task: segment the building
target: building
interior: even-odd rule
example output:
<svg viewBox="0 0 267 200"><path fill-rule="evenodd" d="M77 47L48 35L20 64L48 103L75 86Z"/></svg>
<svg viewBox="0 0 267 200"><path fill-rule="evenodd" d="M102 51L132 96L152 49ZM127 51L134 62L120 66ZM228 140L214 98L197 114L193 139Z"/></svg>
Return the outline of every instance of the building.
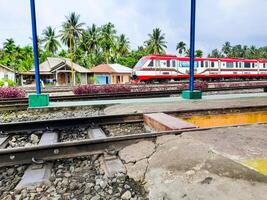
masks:
<svg viewBox="0 0 267 200"><path fill-rule="evenodd" d="M62 85L70 85L73 83L72 76L72 71L73 71L74 75L74 83L75 85L80 84L82 85L87 84L90 82L90 77L91 71L75 63L73 63L73 70L72 69L70 59L62 58L54 58L48 57L46 61L40 64L39 68L40 72L40 79L45 83L49 83L61 86ZM21 79L22 85L29 84L33 84L35 81L34 77L35 71L34 67L33 69L28 72L22 73L21 74Z"/></svg>
<svg viewBox="0 0 267 200"><path fill-rule="evenodd" d="M5 66L0 64L0 79L7 79L11 80L15 82L15 72L14 70L9 68Z"/></svg>
<svg viewBox="0 0 267 200"><path fill-rule="evenodd" d="M121 65L119 64L101 64L103 65L99 65L91 69L92 74L93 73L96 80L96 84L122 84L129 83L132 70L132 69L129 68Z"/></svg>

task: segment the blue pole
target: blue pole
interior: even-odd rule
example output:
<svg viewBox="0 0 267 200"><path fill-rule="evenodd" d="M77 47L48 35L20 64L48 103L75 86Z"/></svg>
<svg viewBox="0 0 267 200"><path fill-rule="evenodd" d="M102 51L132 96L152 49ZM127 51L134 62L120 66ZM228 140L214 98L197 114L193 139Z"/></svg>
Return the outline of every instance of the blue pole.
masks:
<svg viewBox="0 0 267 200"><path fill-rule="evenodd" d="M41 94L40 80L39 67L38 47L37 29L36 25L36 21L35 4L35 0L30 0L31 10L31 14L32 28L33 46L34 56L35 74L36 88L36 92L38 95Z"/></svg>
<svg viewBox="0 0 267 200"><path fill-rule="evenodd" d="M194 67L195 49L195 25L196 7L196 0L191 0L191 19L190 36L190 78L189 89L190 91L194 91Z"/></svg>

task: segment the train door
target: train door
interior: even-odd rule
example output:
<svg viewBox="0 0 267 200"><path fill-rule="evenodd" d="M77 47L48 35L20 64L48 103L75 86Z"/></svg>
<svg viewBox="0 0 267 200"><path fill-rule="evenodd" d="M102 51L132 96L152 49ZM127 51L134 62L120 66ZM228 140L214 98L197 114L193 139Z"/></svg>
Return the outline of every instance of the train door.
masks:
<svg viewBox="0 0 267 200"><path fill-rule="evenodd" d="M161 74L161 61L160 60L156 60L156 64L155 67L156 65L155 70L155 75L158 76Z"/></svg>

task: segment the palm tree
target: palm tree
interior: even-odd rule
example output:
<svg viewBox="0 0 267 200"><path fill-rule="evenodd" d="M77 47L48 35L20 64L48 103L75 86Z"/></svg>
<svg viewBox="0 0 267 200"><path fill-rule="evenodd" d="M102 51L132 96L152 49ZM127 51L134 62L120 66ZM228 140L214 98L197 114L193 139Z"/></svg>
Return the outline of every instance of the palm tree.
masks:
<svg viewBox="0 0 267 200"><path fill-rule="evenodd" d="M84 29L83 30L84 23L80 23L79 21L80 19L80 15L79 15L74 12L73 12L68 16L66 16L66 20L62 25L62 30L60 31L61 35L61 38L62 42L70 48L72 46L75 48L78 41L81 37L83 33Z"/></svg>
<svg viewBox="0 0 267 200"><path fill-rule="evenodd" d="M222 48L222 52L226 55L224 56L230 57L232 49L232 47L230 43L231 42L225 42L225 43Z"/></svg>
<svg viewBox="0 0 267 200"><path fill-rule="evenodd" d="M80 46L85 52L90 53L97 53L99 50L99 42L100 32L98 27L94 24L92 24L92 26L87 28L87 29L82 36L80 44Z"/></svg>
<svg viewBox="0 0 267 200"><path fill-rule="evenodd" d="M164 54L165 52L165 48L167 48L167 42L165 40L165 34L162 34L160 29L158 28L154 29L153 28L153 33L148 35L149 36L149 40L145 41L145 43L147 47L147 52L151 54Z"/></svg>
<svg viewBox="0 0 267 200"><path fill-rule="evenodd" d="M215 50L212 50L211 54L208 55L208 57L213 58L222 58L223 56L221 52L217 49L213 49Z"/></svg>
<svg viewBox="0 0 267 200"><path fill-rule="evenodd" d="M198 50L195 51L195 57L197 57L201 58L203 55L203 51L198 49Z"/></svg>
<svg viewBox="0 0 267 200"><path fill-rule="evenodd" d="M182 42L184 41L179 41L181 42L177 43L176 49L180 55L181 55L186 52L186 43Z"/></svg>
<svg viewBox="0 0 267 200"><path fill-rule="evenodd" d="M115 36L116 32L114 24L110 23L106 24L103 26L102 27L100 35L100 43L103 50L104 55L106 62L108 64L111 57L111 52L113 47L114 49L116 34Z"/></svg>
<svg viewBox="0 0 267 200"><path fill-rule="evenodd" d="M130 45L130 43L128 38L123 34L121 34L117 39L115 47L115 52L116 56L115 57L117 58L121 56L125 56L129 53L130 47L129 43Z"/></svg>
<svg viewBox="0 0 267 200"><path fill-rule="evenodd" d="M3 48L5 52L5 53L12 54L16 48L15 41L11 38L7 39L6 40L3 44Z"/></svg>
<svg viewBox="0 0 267 200"><path fill-rule="evenodd" d="M83 30L84 23L79 23L80 15L78 15L74 12L73 12L68 16L66 16L66 22L62 23L61 37L62 42L68 46L69 47L71 64L72 73L72 77L73 85L75 85L75 80L74 82L75 77L73 69L73 51L74 49L74 54L75 56L75 51L77 47L77 44L83 33L84 29Z"/></svg>
<svg viewBox="0 0 267 200"><path fill-rule="evenodd" d="M50 52L54 54L57 52L60 46L60 42L57 40L58 36L56 36L56 34L55 29L54 29L50 26L48 26L43 32L43 34L42 32L43 37L42 41L44 42L44 47L47 52Z"/></svg>

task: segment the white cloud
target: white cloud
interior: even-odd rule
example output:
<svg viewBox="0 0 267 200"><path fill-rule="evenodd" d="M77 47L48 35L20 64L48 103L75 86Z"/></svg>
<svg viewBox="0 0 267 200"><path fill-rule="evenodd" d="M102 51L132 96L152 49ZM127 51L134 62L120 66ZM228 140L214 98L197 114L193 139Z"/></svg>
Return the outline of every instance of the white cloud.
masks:
<svg viewBox="0 0 267 200"><path fill-rule="evenodd" d="M188 43L189 39L190 18L190 1L186 0L147 0L145 1L139 0L44 0L36 0L36 4L38 28L39 35L46 26L51 25L55 27L59 27L65 19L65 16L74 11L81 15L81 20L88 25L94 24L101 25L109 21L114 23L119 33L124 33L130 38L132 48L141 45L153 28L160 27L166 35L168 46L168 52L173 53L175 52L176 43L182 40ZM229 41L233 43L241 43L250 45L254 44L260 46L266 45L267 20L267 14L266 10L267 4L266 0L202 0L197 2L197 40L196 47L206 50L210 50L214 48L219 48L225 41ZM3 43L6 38L12 37L20 44L29 44L31 34L30 11L29 0L0 0L0 43Z"/></svg>

